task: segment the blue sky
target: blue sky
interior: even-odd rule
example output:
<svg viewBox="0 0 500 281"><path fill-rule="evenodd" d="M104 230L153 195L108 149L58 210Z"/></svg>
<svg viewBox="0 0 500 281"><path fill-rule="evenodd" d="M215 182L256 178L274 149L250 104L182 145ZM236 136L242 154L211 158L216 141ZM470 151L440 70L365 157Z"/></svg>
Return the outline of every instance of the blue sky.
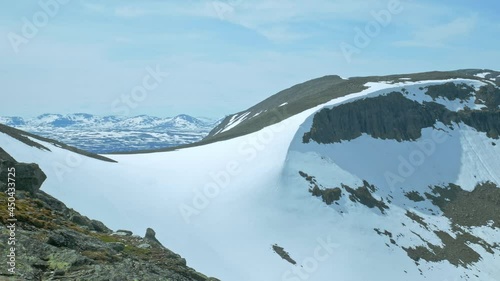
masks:
<svg viewBox="0 0 500 281"><path fill-rule="evenodd" d="M134 115L147 114L163 117L184 113L215 118L243 110L281 90L310 79L335 73L345 77L467 68L486 68L500 70L500 3L496 1L459 1L374 0L358 1L350 0L271 1L224 0L216 1L194 0L174 1L146 0L139 1L55 0L37 1L6 1L0 10L0 83L2 87L2 105L0 115L34 116L44 113L68 113L83 112L101 115L120 114ZM161 81L149 81L145 93L139 90L152 69L162 72Z"/></svg>

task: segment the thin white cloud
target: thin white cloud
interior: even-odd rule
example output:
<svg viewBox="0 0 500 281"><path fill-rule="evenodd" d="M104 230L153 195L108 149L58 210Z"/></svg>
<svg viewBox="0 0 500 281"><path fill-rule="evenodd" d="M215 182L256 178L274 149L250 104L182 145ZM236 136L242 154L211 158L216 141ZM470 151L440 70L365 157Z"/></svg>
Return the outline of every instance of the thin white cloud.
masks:
<svg viewBox="0 0 500 281"><path fill-rule="evenodd" d="M122 37L118 36L113 38L114 42L124 44L131 43L134 41L131 38L127 37Z"/></svg>
<svg viewBox="0 0 500 281"><path fill-rule="evenodd" d="M405 47L429 47L433 48L440 47L447 47L452 40L471 34L474 30L477 23L477 16L474 16L466 18L459 18L447 23L435 26L431 26L418 30L414 33L413 38L409 40L399 41L395 42L395 45Z"/></svg>
<svg viewBox="0 0 500 281"><path fill-rule="evenodd" d="M293 24L300 23L319 23L325 20L334 19L340 21L348 19L362 22L372 20L370 11L376 11L386 8L388 2L380 0L368 0L363 3L362 7L357 3L347 0L312 0L307 2L278 0L271 1L267 0L246 1L242 0L211 0L209 1L186 1L182 3L160 2L146 2L139 5L135 4L122 5L114 8L114 15L119 17L130 18L159 15L202 17L216 19L240 26L253 31L273 42L285 42L301 40L310 37L311 35L295 29Z"/></svg>
<svg viewBox="0 0 500 281"><path fill-rule="evenodd" d="M93 2L85 1L81 1L80 3L85 10L98 13L102 13L106 11L106 7L104 5L95 3Z"/></svg>
<svg viewBox="0 0 500 281"><path fill-rule="evenodd" d="M166 16L182 16L207 17L212 15L212 11L202 2L187 1L182 3L164 2L146 2L139 4L132 4L116 6L113 11L115 16L126 18L140 17L157 15Z"/></svg>
<svg viewBox="0 0 500 281"><path fill-rule="evenodd" d="M238 25L242 26L257 33L274 42L282 42L302 40L312 35L294 29L294 23L321 22L322 20L334 18L340 20L348 18L353 19L362 20L366 19L369 14L370 10L376 7L383 7L378 0L372 0L364 2L362 10L358 4L351 1L343 0L332 1L320 0L312 0L307 2L299 1L288 1L282 0L268 1L264 0L246 1L237 0L239 1L213 1L207 5L212 9L211 16Z"/></svg>
<svg viewBox="0 0 500 281"><path fill-rule="evenodd" d="M116 9L115 10L115 15L122 17L129 18L144 16L150 14L154 13L156 11L151 10L147 10L139 8L128 6L124 7L120 7Z"/></svg>
<svg viewBox="0 0 500 281"><path fill-rule="evenodd" d="M272 27L267 29L263 29L259 32L268 39L275 42L290 42L304 39L308 38L312 35L311 34L291 31L288 27L284 26L274 26Z"/></svg>
<svg viewBox="0 0 500 281"><path fill-rule="evenodd" d="M303 40L312 35L296 29L298 25L313 23L331 30L342 24L355 22L361 25L374 19L372 13L388 9L388 0L365 0L361 6L357 1L345 0L312 0L308 1L288 0L256 0L252 1L242 0L204 0L202 1L166 2L154 1L146 1L139 4L127 1L122 2L114 6L112 10L114 16L125 18L133 18L159 15L164 16L210 18L241 26L258 34L273 42L291 42ZM401 0L400 4L406 16L397 18L403 22L406 20L427 22L429 18L441 14L445 8L435 5L414 3L409 0ZM411 44L411 42L401 42L401 44ZM415 18L414 14L421 15ZM401 15L392 15L396 18Z"/></svg>

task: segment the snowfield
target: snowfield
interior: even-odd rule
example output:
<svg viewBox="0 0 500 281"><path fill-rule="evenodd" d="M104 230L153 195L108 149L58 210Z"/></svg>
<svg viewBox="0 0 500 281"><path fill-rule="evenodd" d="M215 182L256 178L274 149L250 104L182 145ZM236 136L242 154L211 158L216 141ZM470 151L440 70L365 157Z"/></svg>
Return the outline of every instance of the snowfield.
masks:
<svg viewBox="0 0 500 281"><path fill-rule="evenodd" d="M446 261L431 263L421 260L418 267L402 248L425 245L421 238L438 246L442 242L430 229L452 233L449 220L440 214L440 209L428 202L416 203L405 197L403 188L411 187L422 194L428 191L428 185L454 183L470 190L477 183L488 180L500 185L500 145L491 145L492 139L463 124L451 130L443 124L422 130L422 138L414 142L374 139L366 134L352 141L326 145L301 143L303 134L310 129L314 113L325 107L331 107L358 99L385 94L403 87L411 93L407 96L419 102L432 100L418 88L445 82L466 83L477 88L482 83L474 80L448 80L440 81L385 83L368 83L369 89L337 99L308 110L252 134L207 145L169 152L129 155L105 155L119 163L109 163L85 157L37 140L52 151L44 151L26 145L0 132L0 146L19 162L37 162L48 177L42 189L85 215L102 221L113 229L126 228L141 236L147 227L152 227L163 245L187 259L188 265L203 273L227 281L370 280L398 281L405 280L465 280L500 281L500 254L498 250L492 254L476 244L472 246L483 258L469 268L455 266ZM298 174L299 170L315 176L318 182L332 187L346 184L354 188L365 180L377 187L374 196L385 201L389 207L383 215L378 209L351 202L344 195L338 205L328 206L309 193L307 182ZM398 171L402 161L420 149L425 156L422 164L413 166L413 171L403 178ZM491 244L500 243L500 230L484 226L467 230ZM293 265L282 259L271 249L274 244L283 247L298 264ZM462 103L442 99L437 101L454 110L468 106L475 108L474 100ZM405 215L408 209L425 219L429 226L429 231ZM388 237L377 234L374 228L391 232L397 246L390 243ZM243 115L231 122L225 130L245 119ZM386 180L391 172L401 177L396 181ZM425 151L429 141L435 142L433 152Z"/></svg>

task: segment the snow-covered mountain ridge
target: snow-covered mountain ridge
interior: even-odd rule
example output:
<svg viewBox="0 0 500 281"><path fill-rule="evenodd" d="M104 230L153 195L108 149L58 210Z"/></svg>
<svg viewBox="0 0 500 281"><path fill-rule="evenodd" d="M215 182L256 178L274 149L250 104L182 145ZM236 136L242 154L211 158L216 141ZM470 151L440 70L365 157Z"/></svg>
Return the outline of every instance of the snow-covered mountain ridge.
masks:
<svg viewBox="0 0 500 281"><path fill-rule="evenodd" d="M455 79L469 79L480 80L493 85L500 86L500 72L491 70L468 69L466 70L449 71L441 72L437 71L420 73L391 75L387 76L354 77L348 78L342 78L336 75L330 75L315 79L293 86L274 95L254 106L242 111L226 117L218 126L213 129L205 140L207 142L221 140L238 136L259 130L268 125L270 120L279 112L281 117L287 118L303 111L324 103L336 98L362 91L367 88L365 84L371 82L394 83L400 82L423 81ZM275 118L271 123L279 122L282 118Z"/></svg>
<svg viewBox="0 0 500 281"><path fill-rule="evenodd" d="M425 75L399 75L397 79L386 77L349 79L353 90L341 94L321 93L321 97L332 99L314 105L319 99L300 109L294 101L286 103L280 96L272 107L281 109L253 124L243 120L225 132L237 132L237 136L174 151L131 155L106 155L117 164L80 156L47 142L31 138L51 151L29 146L5 134L0 134L0 146L21 162L37 162L48 177L43 189L84 214L98 219L111 226L124 226L135 232L150 226L157 230L159 241L188 259L195 268L226 280L272 281L325 280L479 280L500 281L500 150L498 135L500 128L500 88L491 78L494 72L468 70L459 78L455 72L444 75L442 79L430 79ZM224 127L233 119L233 125L237 117L229 116ZM313 89L308 97L317 95ZM73 157L80 160L67 162Z"/></svg>

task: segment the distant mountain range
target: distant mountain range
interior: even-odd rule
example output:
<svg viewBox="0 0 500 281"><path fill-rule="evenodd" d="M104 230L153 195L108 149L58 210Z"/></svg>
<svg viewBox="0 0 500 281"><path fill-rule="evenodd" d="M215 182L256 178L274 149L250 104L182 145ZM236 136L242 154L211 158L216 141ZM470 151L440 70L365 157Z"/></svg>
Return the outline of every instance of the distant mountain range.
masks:
<svg viewBox="0 0 500 281"><path fill-rule="evenodd" d="M184 114L169 118L162 118L145 115L131 117L117 116L99 116L83 113L73 114L45 114L32 118L24 118L16 116L10 117L0 117L0 123L39 135L57 140L87 151L98 153L107 153L156 149L192 143L202 139L220 122L206 118L197 118Z"/></svg>

